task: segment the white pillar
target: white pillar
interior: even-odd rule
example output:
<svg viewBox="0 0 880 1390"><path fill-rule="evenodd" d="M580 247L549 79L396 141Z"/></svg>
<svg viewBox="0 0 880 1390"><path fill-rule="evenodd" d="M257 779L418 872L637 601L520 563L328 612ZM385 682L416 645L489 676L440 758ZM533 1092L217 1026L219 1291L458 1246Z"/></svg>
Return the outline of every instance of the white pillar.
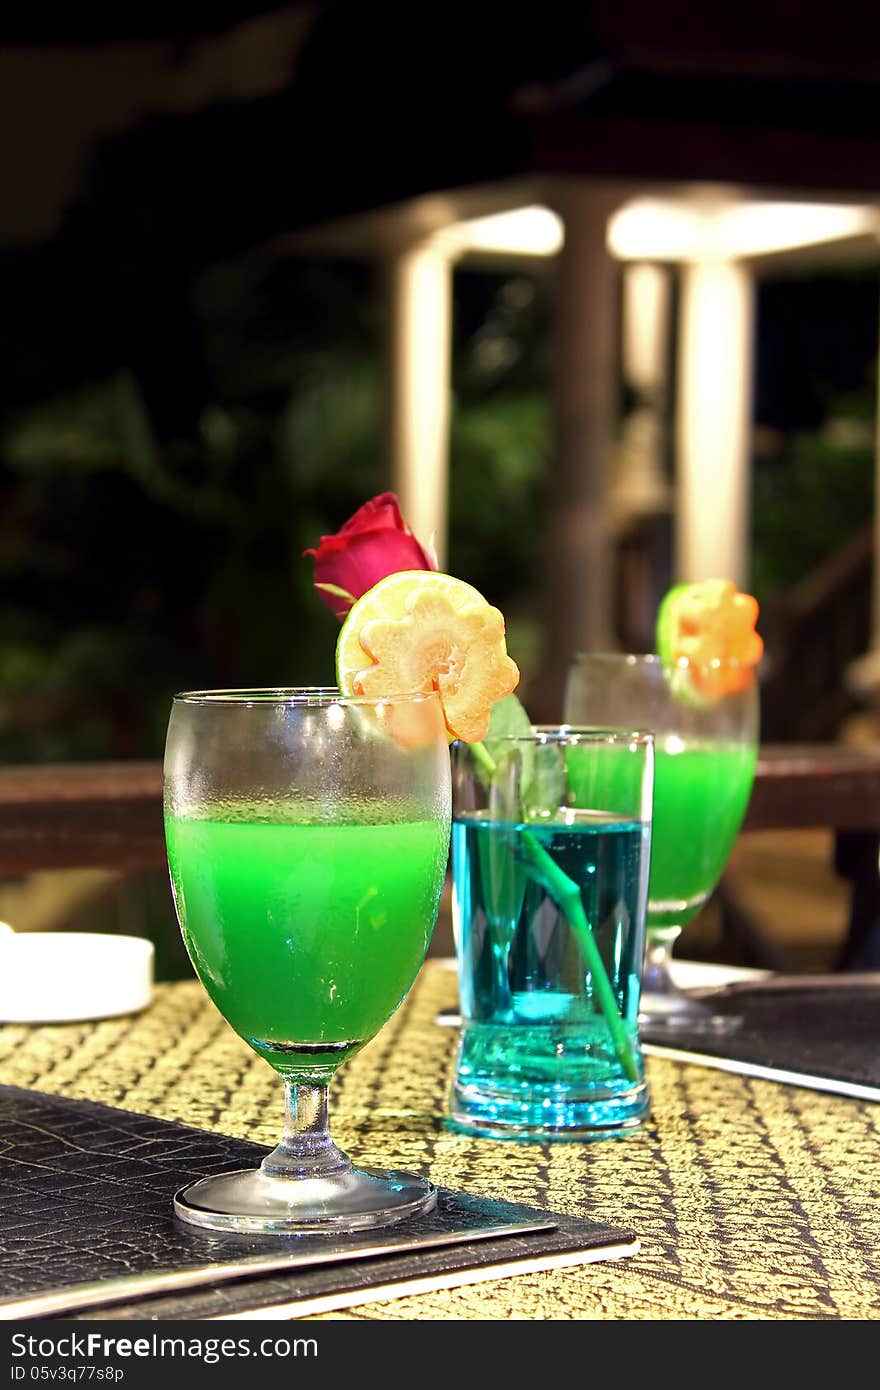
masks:
<svg viewBox="0 0 880 1390"><path fill-rule="evenodd" d="M624 381L634 395L634 402L623 424L616 455L616 474L613 491L616 521L620 525L646 514L668 512L671 503L670 488L664 471L665 419L668 390L668 351L671 290L669 268L645 262L633 262L622 266L621 362Z"/></svg>
<svg viewBox="0 0 880 1390"><path fill-rule="evenodd" d="M670 296L669 270L661 265L645 262L634 262L623 265L622 334L622 359L624 379L641 398L662 399L666 391L666 373Z"/></svg>
<svg viewBox="0 0 880 1390"><path fill-rule="evenodd" d="M422 545L433 541L442 570L446 557L448 501L452 272L451 257L437 242L427 239L394 249L388 264L388 433L392 487L400 498L402 513Z"/></svg>
<svg viewBox="0 0 880 1390"><path fill-rule="evenodd" d="M676 570L679 581L691 581L714 577L730 579L742 587L747 583L747 552L753 358L753 276L740 263L706 260L683 266L679 331L679 383L676 496Z"/></svg>

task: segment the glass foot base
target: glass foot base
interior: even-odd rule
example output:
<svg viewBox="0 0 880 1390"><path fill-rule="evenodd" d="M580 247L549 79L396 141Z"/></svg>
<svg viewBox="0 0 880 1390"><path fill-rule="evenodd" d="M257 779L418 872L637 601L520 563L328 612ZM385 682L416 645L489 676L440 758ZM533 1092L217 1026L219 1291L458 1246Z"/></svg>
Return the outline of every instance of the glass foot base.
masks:
<svg viewBox="0 0 880 1390"><path fill-rule="evenodd" d="M586 1127L573 1125L565 1128L552 1128L544 1124L500 1124L488 1118L458 1115L453 1113L446 1122L448 1128L455 1133L476 1137L537 1143L581 1142L624 1137L640 1127L644 1116L630 1118L613 1125L604 1126L597 1124Z"/></svg>
<svg viewBox="0 0 880 1390"><path fill-rule="evenodd" d="M646 1083L642 1081L626 1094L602 1100L553 1097L549 1092L514 1094L459 1084L454 1087L447 1124L454 1131L480 1137L542 1143L565 1141L585 1141L624 1136L639 1127L649 1112L649 1097Z"/></svg>
<svg viewBox="0 0 880 1390"><path fill-rule="evenodd" d="M297 1178L272 1176L257 1168L201 1179L176 1193L173 1210L181 1221L212 1231L265 1234L345 1232L392 1224L433 1208L437 1201L437 1190L428 1180L404 1171L350 1168L321 1177Z"/></svg>
<svg viewBox="0 0 880 1390"><path fill-rule="evenodd" d="M450 1124L461 1132L493 1138L538 1142L579 1141L609 1137L635 1129L648 1113L649 1097L635 1030L629 1023L624 1029L630 1050L628 1059L620 1055L603 1016L577 1017L582 1004L570 995L537 991L518 1000L514 1021L464 1021L449 1104ZM570 1013L578 1021L566 1021Z"/></svg>

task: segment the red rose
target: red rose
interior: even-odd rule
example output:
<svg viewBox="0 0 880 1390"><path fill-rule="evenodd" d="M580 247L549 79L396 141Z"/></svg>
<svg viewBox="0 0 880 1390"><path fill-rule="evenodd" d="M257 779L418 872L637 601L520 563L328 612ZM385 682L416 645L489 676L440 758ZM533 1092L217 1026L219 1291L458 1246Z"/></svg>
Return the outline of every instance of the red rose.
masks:
<svg viewBox="0 0 880 1390"><path fill-rule="evenodd" d="M397 496L388 491L364 503L334 536L321 536L318 547L304 552L315 559L314 583L321 596L339 619L344 618L354 601L389 574L405 570L438 570L437 562L419 543L402 517Z"/></svg>

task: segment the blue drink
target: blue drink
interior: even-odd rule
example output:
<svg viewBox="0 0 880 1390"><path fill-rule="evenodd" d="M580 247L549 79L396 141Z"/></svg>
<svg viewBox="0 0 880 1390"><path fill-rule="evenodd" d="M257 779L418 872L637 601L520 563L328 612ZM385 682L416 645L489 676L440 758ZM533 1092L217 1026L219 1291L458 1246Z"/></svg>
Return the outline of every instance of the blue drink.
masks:
<svg viewBox="0 0 880 1390"><path fill-rule="evenodd" d="M491 819L489 809L458 812L453 824L454 913L463 1029L450 1113L456 1127L491 1136L533 1139L598 1137L634 1127L648 1111L648 1097L637 1032L650 844L649 821L598 810L573 810L566 806L545 818L516 823ZM563 903L567 883L575 889L582 913ZM542 853L565 877L555 880Z"/></svg>

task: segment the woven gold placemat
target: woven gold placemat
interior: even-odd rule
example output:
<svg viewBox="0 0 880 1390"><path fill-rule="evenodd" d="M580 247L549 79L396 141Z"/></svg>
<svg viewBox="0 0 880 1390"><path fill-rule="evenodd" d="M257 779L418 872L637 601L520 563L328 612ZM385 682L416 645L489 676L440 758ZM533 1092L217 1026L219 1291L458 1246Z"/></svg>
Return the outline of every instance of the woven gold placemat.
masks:
<svg viewBox="0 0 880 1390"><path fill-rule="evenodd" d="M472 1139L446 1132L442 1119L458 1034L433 1022L439 1008L456 1003L455 973L429 960L406 1004L373 1043L341 1070L332 1094L333 1137L360 1162L411 1168L449 1187L600 1219L636 1231L643 1248L629 1260L533 1274L368 1305L329 1317L427 1319L873 1319L880 1315L880 1106L650 1057L651 1118L623 1140L537 1145ZM114 1105L268 1143L277 1140L283 1099L277 1077L230 1030L196 982L159 986L153 1006L139 1016L90 1024L0 1027L0 1082Z"/></svg>

